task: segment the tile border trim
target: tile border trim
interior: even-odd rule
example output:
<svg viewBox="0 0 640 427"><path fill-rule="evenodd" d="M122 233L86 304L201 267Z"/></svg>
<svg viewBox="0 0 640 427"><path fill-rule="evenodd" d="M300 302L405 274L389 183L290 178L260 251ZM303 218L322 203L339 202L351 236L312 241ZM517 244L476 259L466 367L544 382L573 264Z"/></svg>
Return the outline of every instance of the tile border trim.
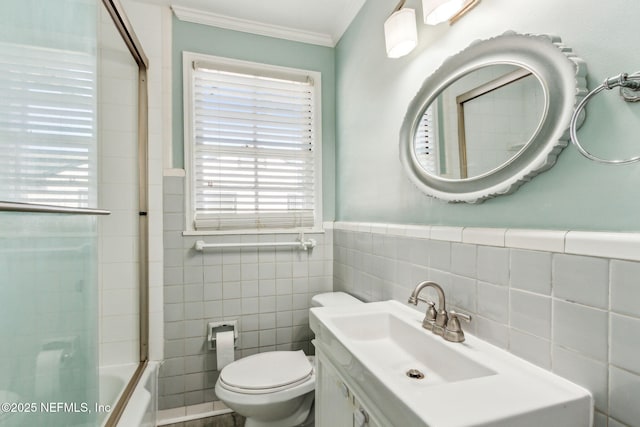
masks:
<svg viewBox="0 0 640 427"><path fill-rule="evenodd" d="M376 223L336 221L333 226L335 230L361 232L428 239L499 247L512 248L619 259L636 261L640 261L640 233L571 231L567 230L511 229L501 228L462 227Z"/></svg>

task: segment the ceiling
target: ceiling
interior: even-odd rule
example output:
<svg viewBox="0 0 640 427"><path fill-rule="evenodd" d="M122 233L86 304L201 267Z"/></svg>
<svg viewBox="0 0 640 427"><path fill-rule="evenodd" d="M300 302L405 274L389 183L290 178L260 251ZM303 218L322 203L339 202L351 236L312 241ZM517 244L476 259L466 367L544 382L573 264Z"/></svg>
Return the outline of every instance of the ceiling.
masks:
<svg viewBox="0 0 640 427"><path fill-rule="evenodd" d="M335 46L366 0L137 0L143 2L171 6L179 19L231 29L322 45Z"/></svg>

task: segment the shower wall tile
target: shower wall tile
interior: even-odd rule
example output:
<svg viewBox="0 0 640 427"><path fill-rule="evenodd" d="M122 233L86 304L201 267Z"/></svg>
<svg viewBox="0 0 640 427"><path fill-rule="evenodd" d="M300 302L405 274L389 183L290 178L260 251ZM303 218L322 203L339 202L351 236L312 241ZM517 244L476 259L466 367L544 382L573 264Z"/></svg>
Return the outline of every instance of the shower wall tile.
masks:
<svg viewBox="0 0 640 427"><path fill-rule="evenodd" d="M465 330L545 369L550 370L590 390L595 397L597 425L636 425L640 416L637 403L640 398L640 365L637 355L640 350L640 317L639 298L640 256L630 257L625 251L623 259L608 258L603 252L584 253L574 244L565 253L565 237L574 232L541 230L490 230L429 226L421 228L414 226L336 223L333 235L333 290L348 292L366 301L394 299L404 303L416 284L423 280L431 280L442 285L447 297L447 307L473 315L472 324L462 324ZM617 236L614 240L630 247L639 240L636 236ZM589 252L597 248L598 233L589 233ZM605 243L612 241L608 233L601 233ZM427 292L427 297L435 299L435 294ZM424 304L415 309L424 312ZM474 258L475 268L468 264Z"/></svg>
<svg viewBox="0 0 640 427"><path fill-rule="evenodd" d="M238 322L239 335L236 358L265 351L299 349L308 352L314 350L310 344L311 333L307 323L311 297L318 293L332 290L333 262L333 240L331 228L325 234L315 233L306 234L317 241L317 246L306 252L291 249L273 248L209 249L201 253L193 249L197 240L214 243L291 241L297 236L268 234L238 235L182 236L185 220L184 214L183 177L166 176L164 180L164 272L164 309L165 363L160 372L162 383L159 400L161 409L200 403L207 397L215 396L213 389L218 375L215 352L209 350L206 341L207 323L213 321L234 320ZM371 252L372 240L370 236L358 239L358 246Z"/></svg>
<svg viewBox="0 0 640 427"><path fill-rule="evenodd" d="M100 352L100 366L130 363L137 363L139 356L133 349L138 347L138 328L139 308L137 303L139 282L138 275L138 232L137 145L136 120L137 74L135 64L125 61L116 53L126 51L124 44L108 44L117 37L108 21L99 28L103 42L108 42L99 51L98 65L101 76L99 118L101 122L99 140L99 206L111 211L111 215L104 217L98 222L99 232L99 277L98 282L100 307L99 330ZM159 295L151 291L155 298ZM120 70L128 70L124 74Z"/></svg>

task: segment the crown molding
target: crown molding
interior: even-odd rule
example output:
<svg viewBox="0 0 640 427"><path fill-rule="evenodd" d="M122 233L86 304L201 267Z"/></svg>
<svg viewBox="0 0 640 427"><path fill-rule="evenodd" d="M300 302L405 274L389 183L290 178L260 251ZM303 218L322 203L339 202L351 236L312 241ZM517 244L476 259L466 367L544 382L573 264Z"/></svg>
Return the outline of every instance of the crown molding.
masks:
<svg viewBox="0 0 640 427"><path fill-rule="evenodd" d="M333 26L332 32L334 40L334 45L337 44L357 15L364 4L366 0L347 0L341 13L337 14L336 20Z"/></svg>
<svg viewBox="0 0 640 427"><path fill-rule="evenodd" d="M334 47L337 41L331 35L295 29L232 17L179 6L172 5L171 8L176 17L182 21L206 25L265 36L272 37L311 44L330 47Z"/></svg>

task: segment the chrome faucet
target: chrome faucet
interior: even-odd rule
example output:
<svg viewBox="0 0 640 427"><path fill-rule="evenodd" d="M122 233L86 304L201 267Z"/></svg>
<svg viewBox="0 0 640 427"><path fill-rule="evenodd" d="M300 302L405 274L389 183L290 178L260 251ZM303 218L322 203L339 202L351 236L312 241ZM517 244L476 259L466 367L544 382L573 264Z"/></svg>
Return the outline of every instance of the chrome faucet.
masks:
<svg viewBox="0 0 640 427"><path fill-rule="evenodd" d="M430 330L437 335L443 336L446 340L454 342L463 342L465 338L459 320L460 318L470 323L471 317L465 314L459 313L452 310L449 314L446 309L446 303L444 291L441 286L434 282L430 281L423 281L416 286L409 298L407 302L417 306L419 301L427 303L428 306L425 317L422 323L423 328ZM435 289L438 297L438 308L435 307L435 303L419 296L420 292L426 287L431 287Z"/></svg>
<svg viewBox="0 0 640 427"><path fill-rule="evenodd" d="M417 305L418 301L426 302L429 306L422 324L424 328L429 330L438 335L442 335L448 319L448 316L446 310L446 304L444 292L440 286L434 282L428 281L423 281L416 286L408 300L409 304ZM419 296L420 292L426 287L431 287L435 289L438 297L438 309L435 308L435 303L425 299Z"/></svg>

